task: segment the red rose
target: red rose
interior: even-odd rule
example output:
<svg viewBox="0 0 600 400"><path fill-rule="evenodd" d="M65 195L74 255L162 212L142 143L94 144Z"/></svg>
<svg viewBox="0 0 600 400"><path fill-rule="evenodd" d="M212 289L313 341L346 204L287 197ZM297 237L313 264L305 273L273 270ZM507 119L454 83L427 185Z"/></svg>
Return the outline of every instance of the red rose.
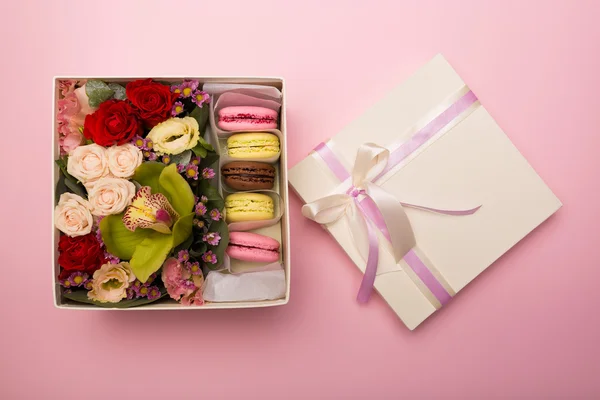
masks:
<svg viewBox="0 0 600 400"><path fill-rule="evenodd" d="M95 271L101 267L106 261L103 251L98 240L93 233L82 236L72 237L61 235L58 246L59 254L58 261L59 265L69 272L78 271L85 272L91 275Z"/></svg>
<svg viewBox="0 0 600 400"><path fill-rule="evenodd" d="M84 124L84 132L85 137L92 140L99 145L108 147L116 144L119 145L130 142L134 136L142 133L142 127L137 118L136 112L130 104L122 100L109 100L100 104L99 108L92 114L86 116Z"/></svg>
<svg viewBox="0 0 600 400"><path fill-rule="evenodd" d="M165 85L154 82L150 79L132 81L126 85L126 96L136 109L140 118L148 128L151 128L169 118L170 118L173 105L178 96L176 93L171 93L170 87Z"/></svg>

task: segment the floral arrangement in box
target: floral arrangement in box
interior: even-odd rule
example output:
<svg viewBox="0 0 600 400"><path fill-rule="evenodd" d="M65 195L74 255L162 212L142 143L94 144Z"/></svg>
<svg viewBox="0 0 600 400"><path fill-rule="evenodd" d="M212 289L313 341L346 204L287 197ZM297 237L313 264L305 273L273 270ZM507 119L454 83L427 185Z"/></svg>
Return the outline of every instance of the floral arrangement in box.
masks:
<svg viewBox="0 0 600 400"><path fill-rule="evenodd" d="M210 181L216 176L213 168L219 157L203 136L208 120L210 96L199 89L199 81L190 80L174 83L162 83L149 79L131 81L125 84L95 80L59 80L57 114L60 156L56 162L60 169L53 223L61 233L58 245L59 280L63 296L74 301L109 307L133 307L156 301L167 296L186 305L203 305L202 289L205 275L209 270L219 268L228 242L228 228L222 217L224 201Z"/></svg>

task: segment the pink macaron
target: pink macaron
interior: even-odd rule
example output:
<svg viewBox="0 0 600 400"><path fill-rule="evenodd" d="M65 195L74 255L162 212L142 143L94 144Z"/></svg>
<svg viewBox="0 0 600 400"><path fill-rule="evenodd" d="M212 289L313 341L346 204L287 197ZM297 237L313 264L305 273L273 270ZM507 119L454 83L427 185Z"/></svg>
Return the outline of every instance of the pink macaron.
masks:
<svg viewBox="0 0 600 400"><path fill-rule="evenodd" d="M258 234L249 232L230 232L229 237L229 243L226 252L231 258L251 262L276 262L279 258L279 253L280 243L273 238Z"/></svg>
<svg viewBox="0 0 600 400"><path fill-rule="evenodd" d="M218 127L223 130L229 131L252 130L277 129L277 124L278 112L269 108L250 106L232 106L223 108L218 113Z"/></svg>

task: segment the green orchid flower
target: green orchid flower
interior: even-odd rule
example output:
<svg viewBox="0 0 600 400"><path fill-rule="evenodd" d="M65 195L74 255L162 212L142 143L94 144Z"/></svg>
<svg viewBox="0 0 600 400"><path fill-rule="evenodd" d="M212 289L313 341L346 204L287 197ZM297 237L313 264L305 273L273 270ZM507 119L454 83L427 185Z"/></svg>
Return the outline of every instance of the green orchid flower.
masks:
<svg viewBox="0 0 600 400"><path fill-rule="evenodd" d="M149 276L160 268L173 248L184 242L192 233L195 199L191 188L184 178L179 174L175 165L166 166L156 162L145 162L137 169L133 179L142 186L125 212L117 215L110 215L101 220L100 229L107 251L123 260L129 260L131 268L140 282L145 282Z"/></svg>

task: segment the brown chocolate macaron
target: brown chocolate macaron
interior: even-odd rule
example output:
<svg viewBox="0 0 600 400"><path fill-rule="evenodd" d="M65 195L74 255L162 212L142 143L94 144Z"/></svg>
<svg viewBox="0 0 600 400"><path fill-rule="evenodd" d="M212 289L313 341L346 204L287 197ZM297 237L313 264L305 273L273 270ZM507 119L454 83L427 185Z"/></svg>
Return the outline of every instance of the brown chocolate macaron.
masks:
<svg viewBox="0 0 600 400"><path fill-rule="evenodd" d="M239 190L251 190L272 189L274 184L275 176L275 168L269 164L260 162L244 161L235 161L222 166L221 170L224 181L229 187Z"/></svg>

